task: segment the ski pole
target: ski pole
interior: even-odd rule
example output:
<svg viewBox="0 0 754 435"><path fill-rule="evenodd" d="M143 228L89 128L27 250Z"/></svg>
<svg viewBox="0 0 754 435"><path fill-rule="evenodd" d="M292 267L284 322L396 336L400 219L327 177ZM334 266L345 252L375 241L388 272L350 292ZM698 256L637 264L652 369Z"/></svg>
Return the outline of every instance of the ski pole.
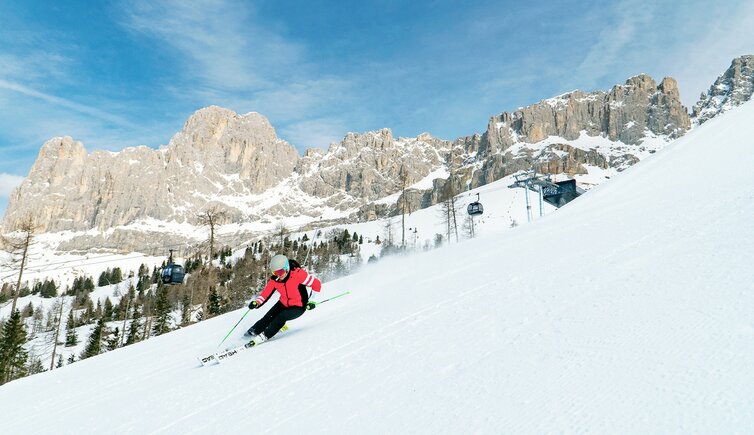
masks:
<svg viewBox="0 0 754 435"><path fill-rule="evenodd" d="M314 302L315 305L318 305L323 303L340 297L351 293L348 291L343 293L329 298L318 302Z"/></svg>
<svg viewBox="0 0 754 435"><path fill-rule="evenodd" d="M228 337L238 325L245 317L251 310L252 309L247 309L247 310L244 314L223 339L218 346L219 347Z"/></svg>

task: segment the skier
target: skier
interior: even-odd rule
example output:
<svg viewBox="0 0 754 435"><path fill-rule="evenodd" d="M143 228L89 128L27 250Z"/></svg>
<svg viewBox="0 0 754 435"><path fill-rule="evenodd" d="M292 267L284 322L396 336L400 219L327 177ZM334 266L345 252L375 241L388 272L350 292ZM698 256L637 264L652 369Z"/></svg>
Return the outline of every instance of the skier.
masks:
<svg viewBox="0 0 754 435"><path fill-rule="evenodd" d="M309 301L308 287L319 293L321 289L321 281L302 268L296 260L289 260L285 255L275 255L270 262L270 270L273 274L263 290L258 297L250 302L249 309L259 308L267 301L274 291L278 292L280 296L279 301L257 322L245 333L246 337L253 337L253 345L259 344L273 337L284 325L287 321L300 317L307 310L313 309L317 304Z"/></svg>

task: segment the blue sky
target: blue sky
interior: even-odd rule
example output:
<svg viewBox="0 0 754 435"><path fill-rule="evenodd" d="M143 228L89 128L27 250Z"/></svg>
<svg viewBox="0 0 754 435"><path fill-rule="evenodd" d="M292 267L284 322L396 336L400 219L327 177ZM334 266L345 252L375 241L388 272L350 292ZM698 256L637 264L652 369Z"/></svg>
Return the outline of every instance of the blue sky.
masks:
<svg viewBox="0 0 754 435"><path fill-rule="evenodd" d="M736 56L754 53L754 4L747 0L712 3L705 1L467 1L222 1L27 1L0 0L0 215L4 212L10 192L28 173L44 140L67 134L83 142L89 152L98 149L119 150L128 146L166 144L195 110L214 104L242 113L257 111L268 117L280 136L302 150L314 146L325 148L351 131L360 132L388 127L398 136L415 136L424 131L447 140L483 131L490 116L575 89L606 89L639 73L677 78L685 105L690 106Z"/></svg>

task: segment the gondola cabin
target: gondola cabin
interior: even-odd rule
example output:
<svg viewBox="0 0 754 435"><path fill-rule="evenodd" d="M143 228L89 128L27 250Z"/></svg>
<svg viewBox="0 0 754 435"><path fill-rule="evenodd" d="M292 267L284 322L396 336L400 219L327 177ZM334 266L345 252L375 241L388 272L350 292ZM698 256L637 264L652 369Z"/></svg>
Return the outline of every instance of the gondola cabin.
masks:
<svg viewBox="0 0 754 435"><path fill-rule="evenodd" d="M163 268L161 275L162 280L163 284L169 285L178 284L182 284L185 275L185 271L182 265L176 264L169 264Z"/></svg>
<svg viewBox="0 0 754 435"><path fill-rule="evenodd" d="M479 215L483 214L483 207L481 203L477 201L470 203L467 208L467 210L468 214L472 216Z"/></svg>

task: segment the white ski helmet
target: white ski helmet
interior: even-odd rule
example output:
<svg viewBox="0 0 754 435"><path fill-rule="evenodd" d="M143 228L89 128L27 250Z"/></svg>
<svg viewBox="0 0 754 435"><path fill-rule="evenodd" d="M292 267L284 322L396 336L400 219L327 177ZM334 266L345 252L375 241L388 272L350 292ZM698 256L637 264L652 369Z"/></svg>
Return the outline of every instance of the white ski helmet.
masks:
<svg viewBox="0 0 754 435"><path fill-rule="evenodd" d="M284 270L286 274L290 269L288 258L283 255L279 254L272 257L270 261L269 267L270 271L277 275L280 270Z"/></svg>

